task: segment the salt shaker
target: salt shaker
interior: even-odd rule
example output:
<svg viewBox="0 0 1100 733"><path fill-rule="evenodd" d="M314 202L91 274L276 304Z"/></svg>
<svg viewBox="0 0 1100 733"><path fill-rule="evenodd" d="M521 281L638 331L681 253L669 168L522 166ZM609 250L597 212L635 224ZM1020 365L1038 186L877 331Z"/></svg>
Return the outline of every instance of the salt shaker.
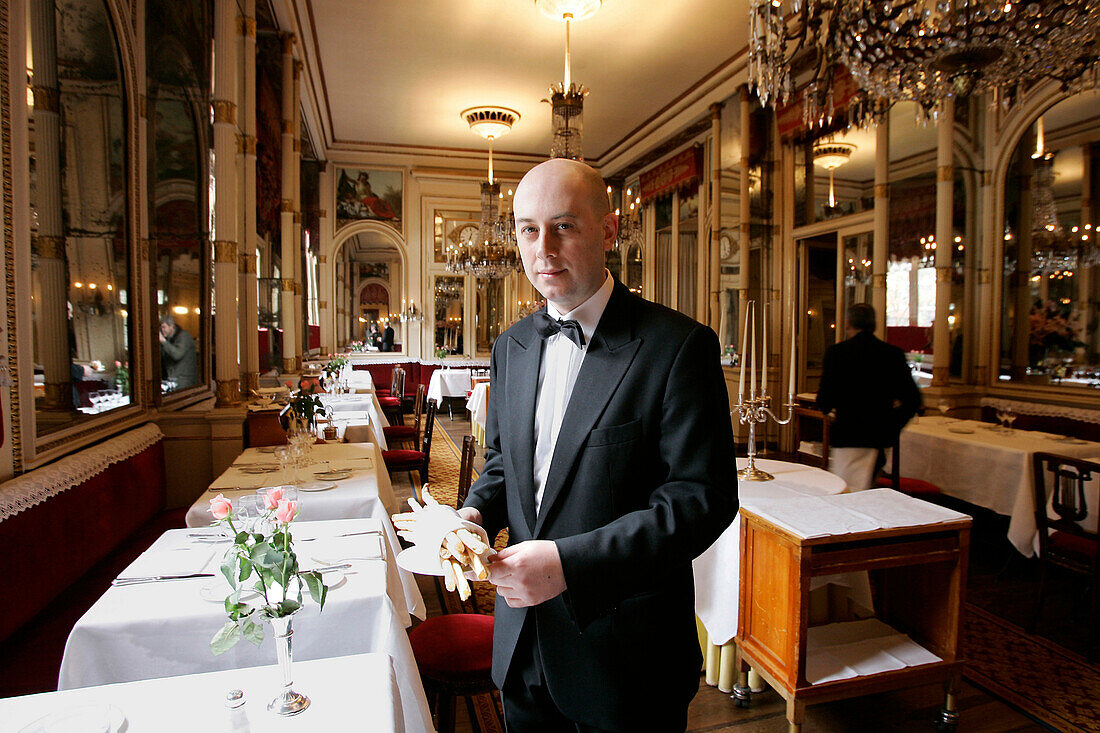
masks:
<svg viewBox="0 0 1100 733"><path fill-rule="evenodd" d="M230 733L250 733L250 725L245 708L246 698L244 692L239 689L232 689L226 694L225 704L228 713L229 729Z"/></svg>

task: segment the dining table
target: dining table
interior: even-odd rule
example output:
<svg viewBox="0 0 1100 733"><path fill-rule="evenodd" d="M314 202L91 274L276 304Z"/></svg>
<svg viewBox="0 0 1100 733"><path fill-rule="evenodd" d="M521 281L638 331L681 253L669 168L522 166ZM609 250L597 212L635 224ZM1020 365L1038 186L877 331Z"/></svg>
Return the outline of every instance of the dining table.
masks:
<svg viewBox="0 0 1100 733"><path fill-rule="evenodd" d="M125 569L114 583L75 624L66 642L57 689L61 690L246 668L275 662L275 646L269 639L256 646L243 639L227 652L215 656L209 642L227 620L223 601L232 589L218 568L232 544L214 528L168 530ZM382 653L391 658L406 730L431 730L431 720L419 674L406 631L414 617L425 618L424 603L413 576L396 565L395 558L400 548L389 521L374 518L313 522L296 520L291 526L294 548L302 569L335 568L321 574L329 588L323 611L307 596L302 608L295 614L293 652L295 663L353 654ZM259 592L243 593L241 601L256 604L263 602ZM179 579L143 581L151 577L198 575Z"/></svg>
<svg viewBox="0 0 1100 733"><path fill-rule="evenodd" d="M1038 534L1034 516L1035 508L1033 455L1044 452L1079 458L1100 457L1100 443L1040 431L1011 429L991 423L954 418L942 415L927 415L911 420L900 435L900 472L903 477L926 480L938 486L945 494L1009 517L1008 540L1023 556L1032 557L1038 550Z"/></svg>
<svg viewBox="0 0 1100 733"><path fill-rule="evenodd" d="M741 517L739 512L731 524L714 543L693 562L696 614L707 635L707 681L725 691L732 690L734 642L738 629L740 592ZM755 466L775 477L769 481L737 481L739 505L749 507L780 501L840 494L846 490L846 483L841 477L816 467L796 463L766 459L756 459ZM846 574L829 578L815 579L814 589L830 583L847 587L855 603L870 607L870 593L865 574ZM737 458L738 470L748 466L748 458Z"/></svg>
<svg viewBox="0 0 1100 733"><path fill-rule="evenodd" d="M478 443L484 446L487 417L488 399L490 391L490 383L486 381L480 381L473 385L471 393L467 401L467 408L471 416L471 431Z"/></svg>
<svg viewBox="0 0 1100 733"><path fill-rule="evenodd" d="M366 392L343 394L323 394L319 395L322 405L336 416L345 412L365 413L368 417L376 435L383 435L383 428L389 426L389 422L384 413L374 390Z"/></svg>
<svg viewBox="0 0 1100 733"><path fill-rule="evenodd" d="M472 388L472 370L468 368L442 368L432 372L426 394L427 399L436 399L441 406L445 397L461 397L465 398Z"/></svg>
<svg viewBox="0 0 1100 733"><path fill-rule="evenodd" d="M58 730L95 730L92 720L106 721L97 727L105 733L163 733L167 731L227 731L231 733L266 733L330 731L361 731L365 733L427 733L433 730L423 710L405 711L405 703L419 704L401 689L402 681L391 656L383 651L293 662L294 689L310 698L310 706L297 716L281 717L267 711L266 704L282 690L283 682L279 667L273 664L93 686L0 699L0 728L15 733L49 733L53 725ZM242 705L230 708L226 699L235 691L241 693Z"/></svg>
<svg viewBox="0 0 1100 733"><path fill-rule="evenodd" d="M310 465L298 469L300 476L296 483L293 469L281 470L274 452L278 446L245 449L225 471L212 482L206 491L197 498L186 513L185 522L188 527L203 527L213 523L208 501L219 493L232 501L266 487L293 484L302 485L302 479L328 486L322 490L299 492L300 519L308 521L370 517L385 518L401 510L377 443L317 443L309 449ZM318 481L316 472L345 469L351 472L347 478L329 481Z"/></svg>

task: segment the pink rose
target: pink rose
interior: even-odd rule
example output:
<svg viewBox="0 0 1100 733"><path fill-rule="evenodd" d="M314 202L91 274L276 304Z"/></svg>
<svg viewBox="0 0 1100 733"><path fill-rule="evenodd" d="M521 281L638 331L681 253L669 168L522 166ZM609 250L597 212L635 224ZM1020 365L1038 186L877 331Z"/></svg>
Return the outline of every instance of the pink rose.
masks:
<svg viewBox="0 0 1100 733"><path fill-rule="evenodd" d="M232 511L232 505L230 500L225 498L220 492L216 497L210 499L210 509L211 513L216 520L221 520L226 518Z"/></svg>
<svg viewBox="0 0 1100 733"><path fill-rule="evenodd" d="M279 499L277 507L275 511L275 516L278 522L286 524L293 520L297 512L297 501L293 501L285 499Z"/></svg>
<svg viewBox="0 0 1100 733"><path fill-rule="evenodd" d="M290 381L286 381L285 383L287 388L290 389L292 389L292 382Z"/></svg>
<svg viewBox="0 0 1100 733"><path fill-rule="evenodd" d="M264 500L266 509L272 510L277 508L279 500L281 500L283 496L283 492L282 488L276 487L264 493Z"/></svg>

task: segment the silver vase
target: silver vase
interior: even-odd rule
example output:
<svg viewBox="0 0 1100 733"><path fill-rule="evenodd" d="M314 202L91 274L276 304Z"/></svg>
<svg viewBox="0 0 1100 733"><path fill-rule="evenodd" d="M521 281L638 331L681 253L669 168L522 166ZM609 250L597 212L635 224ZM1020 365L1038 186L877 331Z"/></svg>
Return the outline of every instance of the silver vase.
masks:
<svg viewBox="0 0 1100 733"><path fill-rule="evenodd" d="M293 682L292 673L292 638L293 634L292 623L292 615L282 617L271 620L276 646L279 666L282 673L284 685L282 692L273 699L267 706L269 711L282 716L291 716L303 712L310 704L310 698L292 689Z"/></svg>

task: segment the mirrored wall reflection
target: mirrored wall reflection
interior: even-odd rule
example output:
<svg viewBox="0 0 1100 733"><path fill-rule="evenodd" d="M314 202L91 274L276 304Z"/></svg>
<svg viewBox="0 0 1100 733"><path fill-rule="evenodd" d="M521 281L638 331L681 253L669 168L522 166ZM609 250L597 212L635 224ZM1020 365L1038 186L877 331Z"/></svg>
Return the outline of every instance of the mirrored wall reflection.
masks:
<svg viewBox="0 0 1100 733"><path fill-rule="evenodd" d="M1100 358L1098 354L1096 295L1099 285L1100 252L1095 239L1097 216L1095 189L1100 176L1100 119L1093 94L1083 94L1064 101L1045 111L1030 127L1016 146L1005 180L999 382L1016 384L1100 389Z"/></svg>
<svg viewBox="0 0 1100 733"><path fill-rule="evenodd" d="M505 328L505 299L504 295L505 283L504 279L494 279L478 278L476 288L476 317L475 324L476 346L476 355L488 355L495 340Z"/></svg>
<svg viewBox="0 0 1100 733"><path fill-rule="evenodd" d="M149 183L151 187L149 221L150 236L155 243L154 257L160 392L168 393L207 383L209 372L205 334L210 272L208 183L210 138L209 41L212 36L208 3L197 0L148 0L146 31L148 65Z"/></svg>
<svg viewBox="0 0 1100 733"><path fill-rule="evenodd" d="M436 276L434 286L434 307L435 335L434 344L436 357L442 358L451 355L464 353L463 328L464 278L456 276Z"/></svg>
<svg viewBox="0 0 1100 733"><path fill-rule="evenodd" d="M34 328L34 394L38 436L63 428L83 418L132 403L130 369L133 359L130 319L130 249L126 212L126 118L115 35L102 0L38 0L29 4L27 69L31 159L32 313Z"/></svg>

